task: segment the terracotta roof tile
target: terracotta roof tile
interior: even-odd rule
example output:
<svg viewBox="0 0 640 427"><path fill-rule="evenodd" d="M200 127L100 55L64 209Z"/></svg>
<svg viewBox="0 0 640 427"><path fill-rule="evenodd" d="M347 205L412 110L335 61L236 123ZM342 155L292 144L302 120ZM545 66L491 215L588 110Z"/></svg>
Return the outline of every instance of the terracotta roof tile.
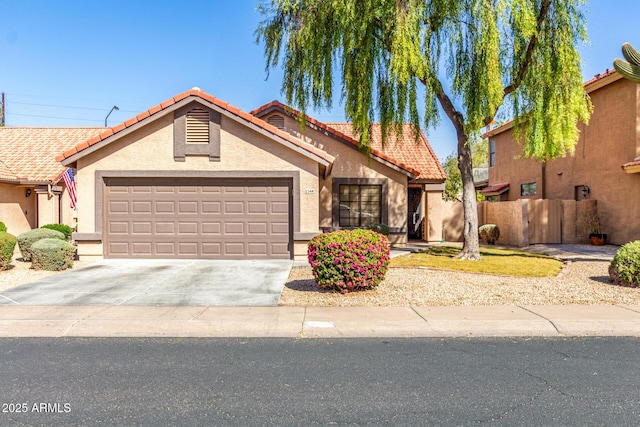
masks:
<svg viewBox="0 0 640 427"><path fill-rule="evenodd" d="M254 124L274 135L286 140L291 143L301 148L322 158L326 161L330 163L334 161L334 157L324 151L293 136L259 119L248 113L196 88L193 88L165 101L130 119L111 128L106 129L96 137L77 143L73 149L68 149L56 158L59 162L92 145L108 138L143 120L152 118L153 115L191 96L198 97L215 105L241 118L241 119Z"/></svg>
<svg viewBox="0 0 640 427"><path fill-rule="evenodd" d="M635 158L634 159L634 160L623 165L622 167L625 168L633 166L637 166L640 165L640 156Z"/></svg>
<svg viewBox="0 0 640 427"><path fill-rule="evenodd" d="M485 195L498 195L503 193L509 190L510 184L508 183L499 183L501 184L496 184L487 186L479 191L481 192L481 193Z"/></svg>
<svg viewBox="0 0 640 427"><path fill-rule="evenodd" d="M392 157L372 146L371 154L376 157L389 162L420 178L428 179L445 180L444 171L442 177L432 177L422 176L419 170L408 164L402 162L396 157ZM358 148L358 140L352 135L348 135L333 127L319 121L309 116L306 116L306 121L311 124L330 133L347 142L351 143L354 147ZM286 105L276 100L257 108L253 110L250 114L258 116L262 113L274 107L294 117L299 117L301 113ZM347 123L342 123L347 125L351 130L351 125ZM439 165L439 162L434 155L434 158ZM428 142L425 144L428 146Z"/></svg>
<svg viewBox="0 0 640 427"><path fill-rule="evenodd" d="M0 160L5 167L0 169L0 175L4 175L8 169L13 177L33 181L56 181L66 168L56 161L56 156L73 148L78 144L87 143L95 138L105 128L51 128L29 127L0 127Z"/></svg>
<svg viewBox="0 0 640 427"><path fill-rule="evenodd" d="M8 179L13 180L11 179L16 179L17 177L1 159L0 161L0 179Z"/></svg>
<svg viewBox="0 0 640 427"><path fill-rule="evenodd" d="M371 149L381 152L403 164L408 165L419 172L419 178L433 180L442 180L446 179L446 175L437 157L433 151L425 135L421 131L419 140L416 142L413 135L414 131L413 125L405 122L400 140L393 134L388 137L384 147L382 145L382 131L380 123L373 123L371 130ZM327 123L327 125L354 139L359 138L353 131L352 123Z"/></svg>

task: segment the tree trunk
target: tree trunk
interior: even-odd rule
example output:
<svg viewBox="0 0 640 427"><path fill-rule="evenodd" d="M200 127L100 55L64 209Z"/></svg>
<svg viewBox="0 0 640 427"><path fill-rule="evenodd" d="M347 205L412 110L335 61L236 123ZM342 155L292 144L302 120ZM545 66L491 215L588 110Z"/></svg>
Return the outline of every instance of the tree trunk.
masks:
<svg viewBox="0 0 640 427"><path fill-rule="evenodd" d="M463 190L464 225L463 232L464 242L462 250L456 257L460 259L473 260L480 260L478 225L477 204L476 193L473 176L473 171L471 149L468 143L468 136L463 132L458 132L458 164L461 174Z"/></svg>
<svg viewBox="0 0 640 427"><path fill-rule="evenodd" d="M470 260L481 260L479 243L477 205L476 194L473 177L473 171L471 150L468 140L468 135L465 129L464 118L462 114L456 110L450 99L443 90L442 85L438 83L437 97L443 109L453 124L456 131L457 138L458 164L462 179L463 195L464 221L463 235L464 241L462 250L455 258Z"/></svg>

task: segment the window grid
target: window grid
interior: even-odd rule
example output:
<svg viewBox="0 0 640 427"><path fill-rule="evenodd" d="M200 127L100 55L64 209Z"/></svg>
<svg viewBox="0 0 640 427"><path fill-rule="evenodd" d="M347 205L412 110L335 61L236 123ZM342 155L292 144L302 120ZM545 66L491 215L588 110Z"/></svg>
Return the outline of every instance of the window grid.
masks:
<svg viewBox="0 0 640 427"><path fill-rule="evenodd" d="M340 206L339 213L339 227L361 227L381 223L382 199L381 201L382 189L381 185L351 185L343 184L339 186L339 202Z"/></svg>

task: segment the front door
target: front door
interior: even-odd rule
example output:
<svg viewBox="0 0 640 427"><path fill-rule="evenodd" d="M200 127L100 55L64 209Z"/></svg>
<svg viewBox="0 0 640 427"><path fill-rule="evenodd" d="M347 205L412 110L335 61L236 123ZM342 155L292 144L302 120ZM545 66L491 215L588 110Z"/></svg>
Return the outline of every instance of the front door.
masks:
<svg viewBox="0 0 640 427"><path fill-rule="evenodd" d="M422 223L424 219L422 201L422 188L408 188L408 239L422 239Z"/></svg>

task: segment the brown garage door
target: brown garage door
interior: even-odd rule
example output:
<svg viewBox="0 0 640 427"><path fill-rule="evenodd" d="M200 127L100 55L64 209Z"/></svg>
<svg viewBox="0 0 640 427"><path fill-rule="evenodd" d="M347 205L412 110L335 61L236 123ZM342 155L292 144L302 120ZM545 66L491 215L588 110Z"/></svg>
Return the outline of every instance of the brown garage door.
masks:
<svg viewBox="0 0 640 427"><path fill-rule="evenodd" d="M290 207L290 182L283 180L178 179L132 178L110 178L106 180L105 197L105 221L106 227L105 256L111 258L291 258Z"/></svg>

